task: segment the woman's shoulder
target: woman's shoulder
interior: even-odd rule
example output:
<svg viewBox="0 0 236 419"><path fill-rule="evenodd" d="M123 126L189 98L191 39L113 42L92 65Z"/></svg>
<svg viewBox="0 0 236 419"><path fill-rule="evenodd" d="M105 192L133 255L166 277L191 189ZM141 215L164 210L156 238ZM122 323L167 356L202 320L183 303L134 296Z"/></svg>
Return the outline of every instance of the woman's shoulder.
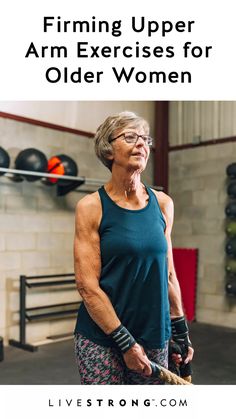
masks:
<svg viewBox="0 0 236 419"><path fill-rule="evenodd" d="M162 210L169 209L173 207L173 201L171 197L165 193L161 191L157 191L157 190L151 188L152 192L156 195L158 202Z"/></svg>
<svg viewBox="0 0 236 419"><path fill-rule="evenodd" d="M76 207L76 215L91 222L94 222L99 221L100 217L101 219L102 208L100 199L98 191L86 195L77 202Z"/></svg>
<svg viewBox="0 0 236 419"><path fill-rule="evenodd" d="M86 208L95 207L99 205L100 200L98 191L97 191L90 193L81 198L77 203L77 207L78 206L81 208Z"/></svg>
<svg viewBox="0 0 236 419"><path fill-rule="evenodd" d="M170 229L171 230L173 224L174 212L174 206L173 201L171 197L165 193L161 191L157 191L153 189L152 190L156 196L161 210L167 225Z"/></svg>

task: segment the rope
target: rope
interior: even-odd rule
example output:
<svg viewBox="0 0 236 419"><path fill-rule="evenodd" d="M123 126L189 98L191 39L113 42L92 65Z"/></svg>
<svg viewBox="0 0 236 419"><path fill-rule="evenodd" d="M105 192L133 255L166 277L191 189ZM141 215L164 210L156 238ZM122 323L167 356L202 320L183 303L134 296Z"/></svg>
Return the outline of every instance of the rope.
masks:
<svg viewBox="0 0 236 419"><path fill-rule="evenodd" d="M191 385L191 376L187 377L184 379L178 376L165 368L161 366L160 378L167 383L173 385Z"/></svg>

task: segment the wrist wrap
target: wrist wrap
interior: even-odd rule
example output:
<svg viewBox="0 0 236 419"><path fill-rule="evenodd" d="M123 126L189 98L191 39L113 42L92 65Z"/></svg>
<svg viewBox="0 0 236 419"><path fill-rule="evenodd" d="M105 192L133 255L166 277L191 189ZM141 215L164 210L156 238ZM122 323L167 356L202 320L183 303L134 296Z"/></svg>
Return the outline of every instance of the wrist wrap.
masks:
<svg viewBox="0 0 236 419"><path fill-rule="evenodd" d="M109 336L116 344L121 351L123 353L127 352L136 342L132 335L129 332L125 327L121 324L118 328L113 331Z"/></svg>
<svg viewBox="0 0 236 419"><path fill-rule="evenodd" d="M160 376L161 371L161 367L159 365L152 361L150 361L150 365L152 370L152 372L151 376L157 378Z"/></svg>
<svg viewBox="0 0 236 419"><path fill-rule="evenodd" d="M187 323L184 316L180 316L182 317L175 318L171 320L172 339L176 342L180 344L183 344L187 346L192 346L191 342L189 338L189 331Z"/></svg>

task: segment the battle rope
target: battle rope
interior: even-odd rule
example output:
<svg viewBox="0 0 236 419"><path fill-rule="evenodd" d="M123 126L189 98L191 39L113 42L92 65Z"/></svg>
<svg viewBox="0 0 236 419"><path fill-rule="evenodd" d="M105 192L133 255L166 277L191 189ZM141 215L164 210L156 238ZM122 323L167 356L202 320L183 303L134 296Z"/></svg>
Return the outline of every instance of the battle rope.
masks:
<svg viewBox="0 0 236 419"><path fill-rule="evenodd" d="M151 361L150 365L152 369L152 377L156 377L159 378L169 384L174 385L191 385L191 376L186 377L182 378L165 368Z"/></svg>

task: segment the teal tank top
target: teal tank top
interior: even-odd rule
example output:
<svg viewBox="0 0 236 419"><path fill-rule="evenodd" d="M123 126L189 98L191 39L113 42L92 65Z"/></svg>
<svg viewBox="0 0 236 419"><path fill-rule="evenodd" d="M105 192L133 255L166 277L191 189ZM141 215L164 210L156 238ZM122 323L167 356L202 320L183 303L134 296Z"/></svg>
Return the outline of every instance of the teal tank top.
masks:
<svg viewBox="0 0 236 419"><path fill-rule="evenodd" d="M155 194L150 188L146 187L149 198L148 204L143 209L133 210L120 207L112 200L103 186L98 190L102 206L102 217L99 229L101 252L101 269L100 286L110 299L117 315L121 322L144 348L150 349L163 348L166 342L170 337L170 314L168 294L167 242L164 233L166 225ZM95 343L105 346L114 346L113 342L98 326L89 315L83 302L79 309L75 330Z"/></svg>

